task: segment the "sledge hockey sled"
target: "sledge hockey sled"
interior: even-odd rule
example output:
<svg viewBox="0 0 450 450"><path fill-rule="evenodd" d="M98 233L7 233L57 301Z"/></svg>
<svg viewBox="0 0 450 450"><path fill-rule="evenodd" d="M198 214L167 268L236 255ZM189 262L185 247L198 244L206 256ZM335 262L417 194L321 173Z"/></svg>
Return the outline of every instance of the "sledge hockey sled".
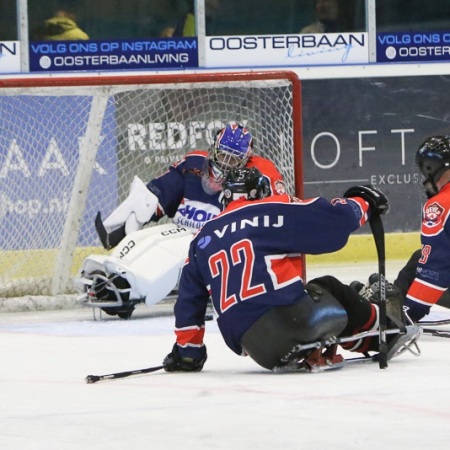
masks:
<svg viewBox="0 0 450 450"><path fill-rule="evenodd" d="M327 370L333 370L342 368L350 364L356 364L373 362L377 362L379 357L378 353L372 355L366 354L362 357L346 358L337 353L339 344L355 341L369 337L379 337L379 331L372 331L370 332L362 332L352 336L339 338L334 337L308 344L300 345L295 346L282 360L282 364L274 369L275 372L295 372L300 371L317 373ZM390 329L386 330L386 334L395 334L396 336L388 343L387 361L407 351L417 356L421 355L417 342L422 333L421 327L415 324L407 325L403 328Z"/></svg>
<svg viewBox="0 0 450 450"><path fill-rule="evenodd" d="M75 288L82 294L78 300L83 304L94 308L95 319L95 308L99 308L109 314L118 316L125 319L130 318L136 305L143 302L148 306L155 304L168 297L171 292L176 291L181 270L185 262L194 230L170 223L161 225L152 226L126 235L109 255L90 255L83 261L79 278L75 279Z"/></svg>

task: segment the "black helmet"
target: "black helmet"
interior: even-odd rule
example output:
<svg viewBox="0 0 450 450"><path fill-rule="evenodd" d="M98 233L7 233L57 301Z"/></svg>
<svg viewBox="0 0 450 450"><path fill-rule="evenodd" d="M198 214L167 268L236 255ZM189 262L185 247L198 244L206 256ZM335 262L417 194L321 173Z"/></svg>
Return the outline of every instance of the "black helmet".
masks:
<svg viewBox="0 0 450 450"><path fill-rule="evenodd" d="M431 197L437 194L439 190L436 184L439 180L445 171L450 170L450 136L438 135L426 139L419 147L416 153L415 162L424 178L423 184L428 197Z"/></svg>
<svg viewBox="0 0 450 450"><path fill-rule="evenodd" d="M222 201L226 207L231 201L232 201L243 196L250 200L262 199L270 195L270 184L267 178L263 176L261 172L255 167L251 168L234 168L229 171L222 186L223 196Z"/></svg>

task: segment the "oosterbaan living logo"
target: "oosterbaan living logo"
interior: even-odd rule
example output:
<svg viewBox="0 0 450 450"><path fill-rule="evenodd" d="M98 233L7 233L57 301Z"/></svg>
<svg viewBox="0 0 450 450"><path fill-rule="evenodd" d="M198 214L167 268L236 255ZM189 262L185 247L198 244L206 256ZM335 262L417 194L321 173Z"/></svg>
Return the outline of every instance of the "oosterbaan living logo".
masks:
<svg viewBox="0 0 450 450"><path fill-rule="evenodd" d="M222 67L224 60L228 61L228 67L270 66L286 66L303 64L307 65L326 64L346 64L369 63L368 33L362 32L360 33L337 33L315 34L237 36L215 36L206 38L206 67Z"/></svg>
<svg viewBox="0 0 450 450"><path fill-rule="evenodd" d="M98 41L78 42L70 41L48 42L34 42L30 44L30 71L53 70L90 70L113 69L148 68L185 68L198 66L197 38L171 38L169 39L131 40L123 41Z"/></svg>

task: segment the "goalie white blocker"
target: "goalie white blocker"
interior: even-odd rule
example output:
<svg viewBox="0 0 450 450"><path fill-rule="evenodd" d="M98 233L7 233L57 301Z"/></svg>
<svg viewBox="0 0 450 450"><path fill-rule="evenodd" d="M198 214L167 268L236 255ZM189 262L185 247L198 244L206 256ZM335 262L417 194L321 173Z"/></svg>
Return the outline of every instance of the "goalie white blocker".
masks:
<svg viewBox="0 0 450 450"><path fill-rule="evenodd" d="M223 179L231 168L256 167L267 177L271 194L285 193L283 178L272 161L254 154L252 134L244 127L236 123L231 123L218 132L209 151L197 150L190 152L181 160L174 163L160 176L145 184L135 176L128 197L103 221L100 212L96 218L95 225L102 244L107 249L115 248L110 256L91 255L82 264L81 275L76 284L79 291L85 294L83 298L87 305L102 308L106 313L126 318L130 317L136 304L144 302L149 306L164 299L176 286L181 268L185 260L192 235L209 220L221 212L222 206L219 198ZM143 227L150 222L155 223L163 216L171 217L173 223L152 227Z"/></svg>
<svg viewBox="0 0 450 450"><path fill-rule="evenodd" d="M345 245L350 234L365 224L372 213L385 214L388 210L388 200L382 192L373 186L356 186L347 190L342 198L335 198L330 202L323 198L300 200L287 195L268 196L269 190L266 179L255 168L251 169L231 170L223 186L226 210L203 226L190 245L188 260L182 271L179 288L179 295L174 307L176 342L162 364L166 371L200 371L208 357L204 340L206 307L210 296L216 313L219 329L228 347L238 355L249 356L264 368L272 370L291 363L293 357L300 367L313 350L293 354L292 350L297 346L340 336L352 336L356 333L368 332L371 336L352 339L342 344L346 349L365 354L378 351L378 306L332 276L316 278L305 285L302 279L302 254L318 254L337 251ZM389 324L397 330L388 337L388 358L396 355L405 325L400 303L388 308Z"/></svg>
<svg viewBox="0 0 450 450"><path fill-rule="evenodd" d="M96 229L101 242L105 249L110 249L116 246L126 235L139 230L152 218L156 211L158 206L158 199L147 187L139 177L135 176L131 184L129 194L125 201L121 203L117 209L102 223L101 213L98 212L95 222Z"/></svg>

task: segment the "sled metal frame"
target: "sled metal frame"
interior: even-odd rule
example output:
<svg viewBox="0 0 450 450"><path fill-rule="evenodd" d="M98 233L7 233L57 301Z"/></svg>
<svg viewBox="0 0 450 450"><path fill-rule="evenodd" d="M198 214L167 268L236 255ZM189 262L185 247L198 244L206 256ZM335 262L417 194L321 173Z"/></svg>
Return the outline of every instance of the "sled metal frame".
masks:
<svg viewBox="0 0 450 450"><path fill-rule="evenodd" d="M379 353L372 355L366 354L362 357L350 358L345 358L337 352L338 345L343 343L355 341L366 338L379 336L379 331L366 331L347 337L333 337L307 344L300 344L296 346L281 360L282 365L274 368L274 372L295 372L299 371L314 372L322 372L326 370L330 370L339 369L349 364L356 364L372 362L379 362ZM421 352L417 342L422 333L422 327L413 324L405 326L403 329L395 328L386 330L386 335L398 334L399 338L391 348L387 351L387 361L398 356L407 351L411 352L415 356L420 356Z"/></svg>

